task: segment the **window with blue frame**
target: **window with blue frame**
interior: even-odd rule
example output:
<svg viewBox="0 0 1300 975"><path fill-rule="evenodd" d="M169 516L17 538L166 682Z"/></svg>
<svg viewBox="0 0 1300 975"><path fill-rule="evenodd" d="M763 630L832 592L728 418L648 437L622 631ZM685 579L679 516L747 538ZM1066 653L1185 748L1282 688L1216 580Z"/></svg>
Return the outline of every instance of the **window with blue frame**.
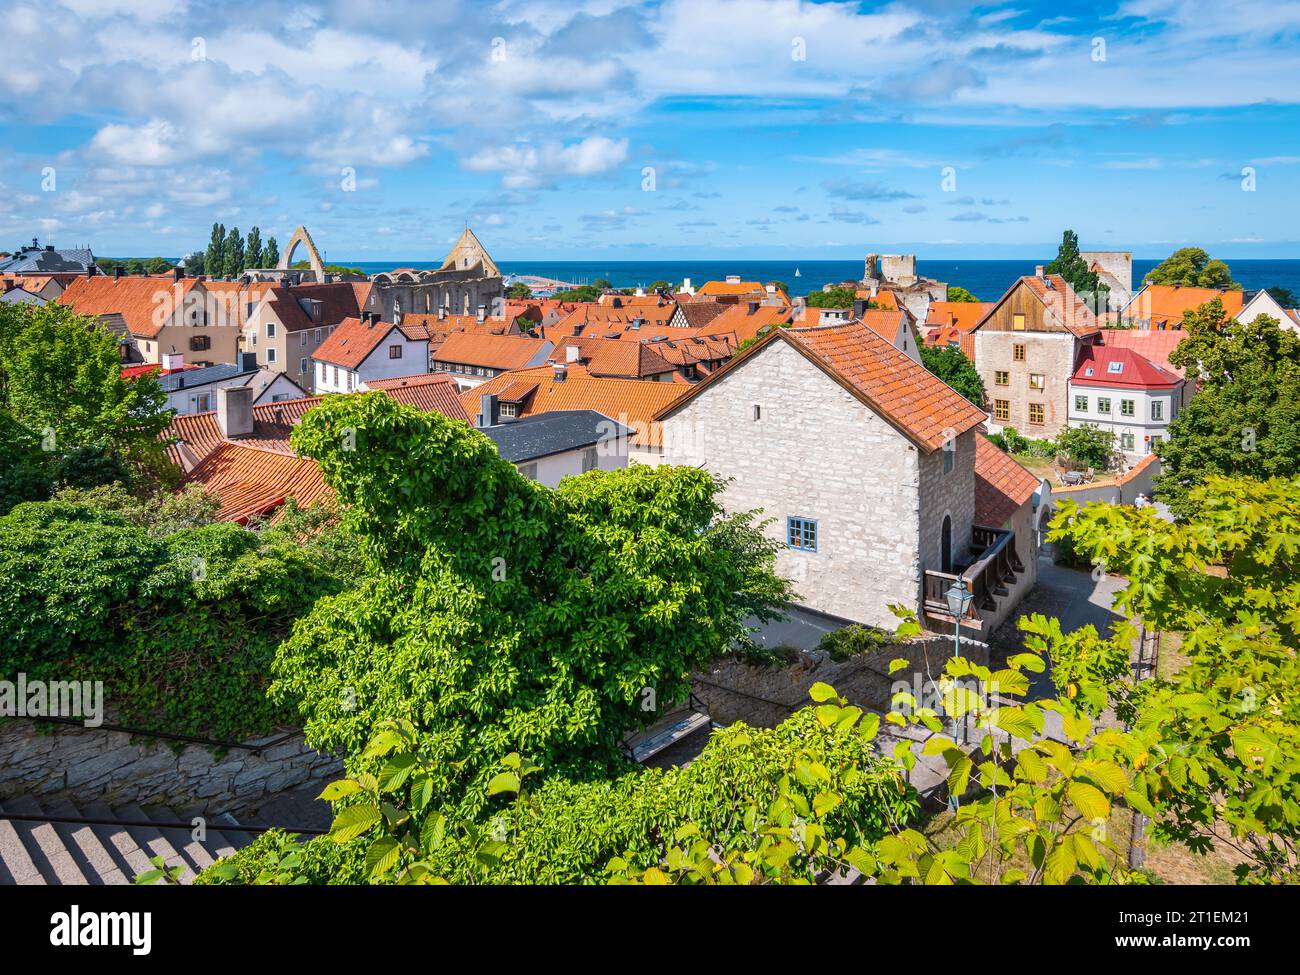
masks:
<svg viewBox="0 0 1300 975"><path fill-rule="evenodd" d="M817 552L817 522L812 519L790 515L787 519L787 543L789 548L812 552Z"/></svg>

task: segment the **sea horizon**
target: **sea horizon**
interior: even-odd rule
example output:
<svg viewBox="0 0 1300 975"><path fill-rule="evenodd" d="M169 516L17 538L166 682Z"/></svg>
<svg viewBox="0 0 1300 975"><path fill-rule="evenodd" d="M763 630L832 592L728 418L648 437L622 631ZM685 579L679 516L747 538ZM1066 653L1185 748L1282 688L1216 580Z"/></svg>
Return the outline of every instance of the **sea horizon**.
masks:
<svg viewBox="0 0 1300 975"><path fill-rule="evenodd" d="M688 277L695 287L707 280L722 280L728 275L738 275L744 280L781 281L797 295L819 290L825 285L863 278L864 260L807 260L698 259L692 260L595 261L496 261L504 276L540 276L580 285L605 277L616 288L646 286L659 279L678 286ZM937 260L917 258L917 273L966 289L983 301L998 299L1019 276L1033 274L1036 266L1048 262L1042 258L977 260ZM1226 260L1236 281L1247 291L1279 286L1300 293L1300 258ZM353 261L333 259L329 262L373 274L398 268L429 269L441 267L441 261ZM1162 262L1156 259L1133 259L1133 282L1135 290L1145 275Z"/></svg>

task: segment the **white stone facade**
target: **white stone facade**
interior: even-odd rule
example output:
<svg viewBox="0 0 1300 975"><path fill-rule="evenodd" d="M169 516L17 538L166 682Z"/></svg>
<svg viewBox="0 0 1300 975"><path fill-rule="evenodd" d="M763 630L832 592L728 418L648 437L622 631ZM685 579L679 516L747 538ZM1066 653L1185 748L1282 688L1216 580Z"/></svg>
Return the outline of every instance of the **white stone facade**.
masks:
<svg viewBox="0 0 1300 975"><path fill-rule="evenodd" d="M761 509L769 534L781 545L776 569L795 584L798 604L851 620L892 628L898 623L887 607L892 603L919 607L923 568L938 568L940 522L946 512L952 517L954 555L963 553L970 539L973 510L974 433L957 438L953 470L944 475L942 450L923 456L912 441L874 413L787 343L777 341L718 379L664 422L666 463L700 465L731 480L723 499L728 512ZM787 517L811 518L817 525L817 551L809 552L787 547Z"/></svg>

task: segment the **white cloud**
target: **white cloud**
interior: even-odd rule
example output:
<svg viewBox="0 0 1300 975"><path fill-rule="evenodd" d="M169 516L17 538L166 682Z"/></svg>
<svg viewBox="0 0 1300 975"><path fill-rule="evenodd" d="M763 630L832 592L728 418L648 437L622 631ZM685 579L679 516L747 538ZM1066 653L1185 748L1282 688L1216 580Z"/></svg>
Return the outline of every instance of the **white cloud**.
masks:
<svg viewBox="0 0 1300 975"><path fill-rule="evenodd" d="M615 140L604 136L591 136L574 143L547 142L541 145L515 144L483 149L472 155L461 159L462 167L473 172L501 172L503 185L509 189L547 185L562 177L584 177L605 173L626 161L628 153L628 139Z"/></svg>

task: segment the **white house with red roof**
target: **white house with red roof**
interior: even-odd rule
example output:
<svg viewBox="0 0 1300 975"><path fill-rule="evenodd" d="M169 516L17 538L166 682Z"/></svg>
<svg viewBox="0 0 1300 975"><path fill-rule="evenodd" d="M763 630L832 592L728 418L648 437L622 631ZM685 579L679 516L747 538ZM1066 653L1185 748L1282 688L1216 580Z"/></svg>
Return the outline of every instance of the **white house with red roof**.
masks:
<svg viewBox="0 0 1300 975"><path fill-rule="evenodd" d="M890 604L907 605L951 633L946 592L960 580L975 596L961 622L983 638L1010 613L1021 593L1033 584L1037 553L1032 500L1041 483L980 435L986 414L860 320L775 329L659 412L666 463L701 467L728 479L722 502L728 511L760 510L778 547L776 570L793 582L800 607L838 618L892 628L896 623Z"/></svg>
<svg viewBox="0 0 1300 975"><path fill-rule="evenodd" d="M363 312L360 318L344 319L312 354L313 390L316 394L350 392L365 388L368 382L429 372L429 342L424 331L407 333L402 326L380 320L377 313Z"/></svg>
<svg viewBox="0 0 1300 975"><path fill-rule="evenodd" d="M1090 425L1115 433L1117 447L1131 462L1150 454L1155 443L1167 437L1168 426L1180 410L1183 403L1184 379L1172 371L1161 367L1131 348L1107 344L1081 347L1069 385L1068 425L1072 427Z"/></svg>

